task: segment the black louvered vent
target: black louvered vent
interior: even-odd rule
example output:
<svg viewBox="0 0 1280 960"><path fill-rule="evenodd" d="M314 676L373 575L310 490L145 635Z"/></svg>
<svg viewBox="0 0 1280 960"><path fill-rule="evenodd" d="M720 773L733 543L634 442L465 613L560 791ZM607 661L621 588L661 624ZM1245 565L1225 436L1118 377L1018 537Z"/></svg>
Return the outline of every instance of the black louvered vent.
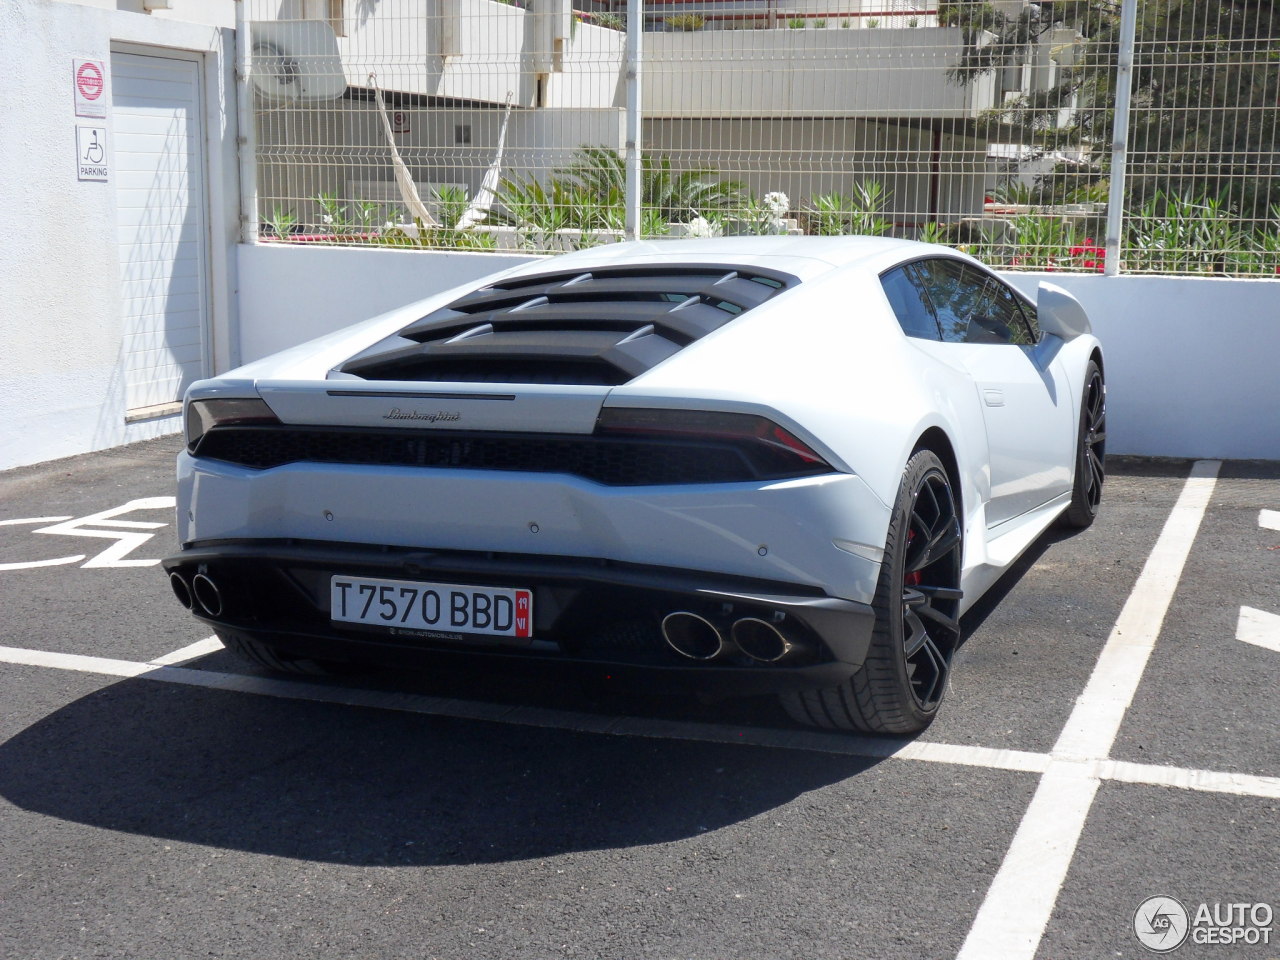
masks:
<svg viewBox="0 0 1280 960"><path fill-rule="evenodd" d="M517 277L484 287L426 316L347 361L340 372L370 380L488 382L614 385L629 381L730 320L798 282L794 277L773 271L714 265L616 267Z"/></svg>

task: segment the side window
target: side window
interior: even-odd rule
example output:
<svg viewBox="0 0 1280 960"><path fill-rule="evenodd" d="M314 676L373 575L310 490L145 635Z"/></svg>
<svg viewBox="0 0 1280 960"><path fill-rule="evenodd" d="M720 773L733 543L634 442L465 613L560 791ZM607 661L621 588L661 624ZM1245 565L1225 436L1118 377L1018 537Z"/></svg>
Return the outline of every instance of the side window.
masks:
<svg viewBox="0 0 1280 960"><path fill-rule="evenodd" d="M983 303L972 319L968 331L968 342L1032 345L1035 341L1031 338L1016 295L1006 286L994 278L986 277L984 282L985 292Z"/></svg>
<svg viewBox="0 0 1280 960"><path fill-rule="evenodd" d="M960 261L943 258L934 258L917 264L930 301L934 307L942 339L947 342L969 342L968 333L971 319L978 310L984 296L984 278L969 270Z"/></svg>
<svg viewBox="0 0 1280 960"><path fill-rule="evenodd" d="M957 260L937 258L919 264L925 277L929 298L935 308L943 341L960 343L1003 344L1034 344L1038 339L1025 319L1019 299L1005 284L981 270Z"/></svg>
<svg viewBox="0 0 1280 960"><path fill-rule="evenodd" d="M907 336L935 340L941 339L934 312L916 274L911 265L892 269L881 277L882 286L900 325Z"/></svg>

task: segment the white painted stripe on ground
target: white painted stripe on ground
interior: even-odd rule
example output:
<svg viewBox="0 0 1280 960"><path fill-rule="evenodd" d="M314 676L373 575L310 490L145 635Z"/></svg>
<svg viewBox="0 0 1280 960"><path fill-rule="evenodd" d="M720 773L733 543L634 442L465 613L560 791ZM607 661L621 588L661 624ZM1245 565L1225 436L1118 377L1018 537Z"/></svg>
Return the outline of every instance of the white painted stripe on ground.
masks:
<svg viewBox="0 0 1280 960"><path fill-rule="evenodd" d="M1034 956L1068 870L1100 781L1081 763L1060 761L1052 763L1042 778L957 958L961 960L1011 960Z"/></svg>
<svg viewBox="0 0 1280 960"><path fill-rule="evenodd" d="M464 719L471 719L591 733L751 745L881 759L890 758L1044 774L1054 761L1049 754L932 742L869 738L816 731L749 728L645 718L615 717L527 706L515 706L228 673L0 646L0 662L35 666L116 677L136 678L260 696ZM1094 779L1266 798L1280 798L1280 778L1103 760L1087 764L1069 764Z"/></svg>
<svg viewBox="0 0 1280 960"><path fill-rule="evenodd" d="M1280 777L1274 777L1181 768L1108 760L1098 762L1094 774L1103 779L1121 782L1261 798L1280 799Z"/></svg>
<svg viewBox="0 0 1280 960"><path fill-rule="evenodd" d="M1259 526L1273 530L1280 531L1280 511L1265 509L1260 511L1259 522Z"/></svg>
<svg viewBox="0 0 1280 960"><path fill-rule="evenodd" d="M223 644L215 635L195 642L183 648L153 659L149 663L156 666L175 665L190 661L217 651L223 649Z"/></svg>
<svg viewBox="0 0 1280 960"><path fill-rule="evenodd" d="M1280 615L1275 614L1245 606L1240 609L1236 631L1236 636L1238 640L1276 652L1280 652Z"/></svg>
<svg viewBox="0 0 1280 960"><path fill-rule="evenodd" d="M612 717L538 707L499 704L268 677L198 670L160 663L212 642L212 637L148 664L0 646L0 662L181 684L242 693L333 704L605 734L764 746L879 759L895 758L1041 774L1051 760L1047 754L961 745L864 737L805 730L784 730L622 716Z"/></svg>
<svg viewBox="0 0 1280 960"><path fill-rule="evenodd" d="M1099 783L1096 762L1107 758L1148 661L1215 486L1221 460L1196 462L1105 644L1091 677L1051 752L1052 761L1038 787L956 960L1032 960L1058 898Z"/></svg>
<svg viewBox="0 0 1280 960"><path fill-rule="evenodd" d="M85 555L74 555L67 557L37 561L0 563L0 570L12 570L29 569L76 563L85 559Z"/></svg>
<svg viewBox="0 0 1280 960"><path fill-rule="evenodd" d="M1092 759L1107 758L1123 718L1137 689L1213 491L1221 461L1197 461L1194 466L1105 645L1089 681L1051 753L1068 758Z"/></svg>
<svg viewBox="0 0 1280 960"><path fill-rule="evenodd" d="M120 677L138 677L152 669L149 664L95 657L0 646L0 661L13 664L34 666Z"/></svg>
<svg viewBox="0 0 1280 960"><path fill-rule="evenodd" d="M932 742L869 738L816 731L750 728L633 717L615 717L528 706L512 706L403 693L336 686L294 680L235 674L0 646L0 661L117 677L130 677L245 694L462 719L474 719L579 732L750 745L880 759L901 759L1030 773L1045 773L1055 761L1049 754ZM1280 798L1280 778L1152 765L1100 759L1090 764L1071 763L1095 779L1267 798Z"/></svg>

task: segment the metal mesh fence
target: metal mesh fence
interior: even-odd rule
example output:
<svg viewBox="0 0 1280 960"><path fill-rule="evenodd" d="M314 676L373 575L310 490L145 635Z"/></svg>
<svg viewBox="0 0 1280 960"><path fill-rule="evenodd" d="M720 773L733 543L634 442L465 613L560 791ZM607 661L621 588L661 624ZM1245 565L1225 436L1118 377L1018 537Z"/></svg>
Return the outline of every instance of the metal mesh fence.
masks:
<svg viewBox="0 0 1280 960"><path fill-rule="evenodd" d="M1280 14L1270 2L1161 1L1140 3L1135 45L1134 100L1128 140L1127 191L1121 267L1129 271L1275 275L1280 262L1280 176L1277 119L1280 114Z"/></svg>
<svg viewBox="0 0 1280 960"><path fill-rule="evenodd" d="M1114 0L648 0L642 5L640 235L879 234L948 242L1006 268L1274 275L1280 260L1280 184L1275 163L1280 25L1270 3L1139 0L1134 60L1122 217L1108 216L1120 55L1122 5ZM626 224L627 54L625 0L248 0L257 182L256 233L262 241L555 252L623 238ZM1113 263L1104 262L1107 235L1113 240Z"/></svg>

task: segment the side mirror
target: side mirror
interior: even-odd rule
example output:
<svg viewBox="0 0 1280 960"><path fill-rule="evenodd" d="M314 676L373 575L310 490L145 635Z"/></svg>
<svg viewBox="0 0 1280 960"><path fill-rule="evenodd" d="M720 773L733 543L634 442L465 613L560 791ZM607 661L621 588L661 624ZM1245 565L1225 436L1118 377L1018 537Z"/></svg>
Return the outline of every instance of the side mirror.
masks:
<svg viewBox="0 0 1280 960"><path fill-rule="evenodd" d="M1052 283L1042 282L1038 285L1037 298L1037 313L1040 327L1044 331L1066 341L1091 332L1091 324L1083 307L1077 299L1066 290Z"/></svg>

